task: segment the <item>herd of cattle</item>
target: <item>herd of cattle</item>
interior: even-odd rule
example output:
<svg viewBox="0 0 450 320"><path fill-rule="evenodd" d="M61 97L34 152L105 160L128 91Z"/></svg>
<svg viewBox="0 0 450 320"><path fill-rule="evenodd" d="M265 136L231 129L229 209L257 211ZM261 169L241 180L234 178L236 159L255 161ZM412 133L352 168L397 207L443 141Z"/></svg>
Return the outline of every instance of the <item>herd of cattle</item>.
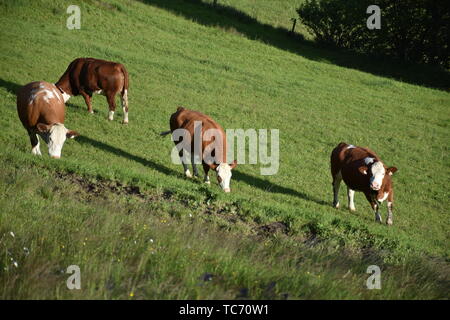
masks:
<svg viewBox="0 0 450 320"><path fill-rule="evenodd" d="M65 103L72 96L82 95L90 113L93 113L91 101L93 93L105 95L109 105L109 112L108 119L112 121L116 107L115 100L116 95L120 93L124 117L123 123L128 124L128 89L129 83L128 72L122 64L108 61L90 58L78 58L71 62L61 78L55 83L40 81L30 83L22 87L17 93L17 109L19 117L30 138L32 149L32 154L41 155L39 144L39 135L48 145L49 155L53 158L60 158L62 148L66 139L76 137L78 133L68 129L64 126L65 114ZM355 190L363 192L374 210L376 221L381 222L382 218L379 212L379 206L383 201L387 200L388 213L386 223L392 226L393 188L391 176L398 170L394 167L387 167L373 151L341 142L331 153L331 169L334 198L333 207L339 208L338 193L342 179L347 186L348 204L350 212L355 210L354 199ZM212 159L207 159L203 157L205 151L214 139L207 141L202 138L200 154L204 171L204 182L210 184L208 173L210 169L216 172L218 183L225 192L230 192L231 170L237 166L236 160L230 164L226 161L227 148L225 132L219 124L209 117L199 112L179 107L170 119L170 130L162 133L164 135L171 133L180 128L188 131L192 140L196 137L194 133L194 122L199 121L202 125L201 138L204 132L212 128L219 132L223 148L222 152L214 154ZM194 173L197 177L198 172L194 162L194 149L195 141L191 141L192 150L187 150L191 155L191 161ZM187 165L182 161L186 177L192 177ZM180 150L180 157L183 158L183 150Z"/></svg>

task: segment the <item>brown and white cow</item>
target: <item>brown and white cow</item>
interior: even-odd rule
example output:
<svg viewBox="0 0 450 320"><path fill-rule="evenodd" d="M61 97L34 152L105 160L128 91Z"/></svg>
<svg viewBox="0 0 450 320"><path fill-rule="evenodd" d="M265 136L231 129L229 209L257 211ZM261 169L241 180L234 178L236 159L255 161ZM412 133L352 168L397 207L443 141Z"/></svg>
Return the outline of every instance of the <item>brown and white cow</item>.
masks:
<svg viewBox="0 0 450 320"><path fill-rule="evenodd" d="M229 165L226 160L227 150L226 135L221 126L210 117L199 112L186 109L180 106L176 112L171 115L170 120L170 130L160 134L165 135L172 133L173 140L177 146L178 138L183 138L183 143L186 148L180 148L179 155L182 161L185 175L190 179L192 176L188 168L187 161L183 161L183 150L186 150L190 155L190 160L195 176L199 175L195 164L196 159L200 159L204 170L204 182L210 184L208 173L211 168L216 172L219 185L226 192L230 192L231 170L235 168L237 164L236 160Z"/></svg>
<svg viewBox="0 0 450 320"><path fill-rule="evenodd" d="M386 223L392 226L393 192L393 185L391 175L397 171L397 167L386 167L379 157L372 151L366 148L359 147L341 142L331 153L331 169L334 197L333 206L339 209L339 201L338 196L341 180L343 179L348 189L348 203L350 211L355 211L354 198L355 191L359 191L363 192L374 210L376 221L382 222L382 218L378 211L381 203L387 199L388 214Z"/></svg>
<svg viewBox="0 0 450 320"><path fill-rule="evenodd" d="M129 84L128 73L124 65L114 62L91 58L77 58L69 64L68 68L55 85L60 89L63 94L65 102L72 96L82 95L85 100L89 112L93 113L91 101L93 93L105 95L109 106L109 112L108 119L113 120L114 113L116 108L115 97L117 93L121 93L121 101L124 114L123 124L128 124L128 88Z"/></svg>
<svg viewBox="0 0 450 320"><path fill-rule="evenodd" d="M63 96L56 86L51 83L40 81L36 81L28 84L19 89L17 96L17 109L20 120L27 131L29 135L32 147L32 154L41 155L38 134L48 145L48 149L49 155L53 158L60 158L62 148L66 138L73 138L79 134L75 131L69 130L64 126L65 114L65 106Z"/></svg>

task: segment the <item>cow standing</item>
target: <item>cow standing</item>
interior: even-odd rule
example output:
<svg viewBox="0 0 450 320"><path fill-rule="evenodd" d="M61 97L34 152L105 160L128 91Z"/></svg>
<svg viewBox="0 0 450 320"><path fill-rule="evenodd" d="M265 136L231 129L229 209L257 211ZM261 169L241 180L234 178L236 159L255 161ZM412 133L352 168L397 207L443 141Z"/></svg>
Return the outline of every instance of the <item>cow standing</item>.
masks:
<svg viewBox="0 0 450 320"><path fill-rule="evenodd" d="M119 63L91 58L77 58L69 64L68 68L55 85L60 89L64 96L65 102L72 96L82 95L85 100L89 112L93 113L91 101L93 93L105 95L109 106L109 112L108 119L113 121L114 113L116 108L115 97L117 93L121 93L121 101L124 114L123 124L128 124L128 88L129 84L128 73L124 66Z"/></svg>
<svg viewBox="0 0 450 320"><path fill-rule="evenodd" d="M30 83L24 86L18 91L17 98L17 109L19 117L24 127L27 131L29 135L32 147L32 154L41 155L40 149L40 145L38 136L41 136L48 145L48 149L49 155L53 158L60 158L62 148L66 138L73 138L79 134L75 131L69 130L64 126L65 114L65 108L63 95L54 84L41 81Z"/></svg>
<svg viewBox="0 0 450 320"><path fill-rule="evenodd" d="M331 152L331 169L334 197L333 206L339 209L339 201L338 196L341 180L343 179L348 189L348 203L350 211L355 211L354 198L355 191L362 191L371 205L375 213L375 220L382 223L382 218L378 211L381 203L387 199L388 214L386 223L392 226L393 191L392 174L397 171L397 167L386 167L377 155L372 151L368 149L354 146L342 142Z"/></svg>
<svg viewBox="0 0 450 320"><path fill-rule="evenodd" d="M209 117L199 112L186 109L180 106L175 113L170 116L170 130L160 134L165 135L172 133L174 142L177 146L176 138L183 137L183 146L179 151L179 155L182 161L185 175L190 178L192 177L187 164L183 159L183 151L185 150L190 153L190 159L195 176L199 176L195 162L196 157L200 158L204 171L204 182L210 184L208 173L210 169L214 170L217 175L218 183L225 192L230 192L231 170L235 168L237 164L235 160L231 165L227 163L226 158L227 150L226 135L221 126Z"/></svg>

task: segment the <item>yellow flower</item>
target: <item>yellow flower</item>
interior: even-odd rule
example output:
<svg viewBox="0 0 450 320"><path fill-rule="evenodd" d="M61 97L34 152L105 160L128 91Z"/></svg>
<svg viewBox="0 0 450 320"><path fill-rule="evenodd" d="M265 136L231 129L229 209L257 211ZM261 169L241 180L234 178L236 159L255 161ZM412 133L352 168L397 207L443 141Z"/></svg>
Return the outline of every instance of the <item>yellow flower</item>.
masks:
<svg viewBox="0 0 450 320"><path fill-rule="evenodd" d="M132 292L128 295L131 297L135 296L134 295L134 292Z"/></svg>

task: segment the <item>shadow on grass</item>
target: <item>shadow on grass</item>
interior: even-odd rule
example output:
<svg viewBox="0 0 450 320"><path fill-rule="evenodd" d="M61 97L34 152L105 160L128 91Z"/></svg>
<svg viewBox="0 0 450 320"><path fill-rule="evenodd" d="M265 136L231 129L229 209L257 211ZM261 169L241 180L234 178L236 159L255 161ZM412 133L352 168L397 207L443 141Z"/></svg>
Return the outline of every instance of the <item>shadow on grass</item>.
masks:
<svg viewBox="0 0 450 320"><path fill-rule="evenodd" d="M151 168L164 174L174 176L180 176L179 173L165 166L150 160L132 154L119 148L110 145L90 138L84 135L77 137L77 141L82 144L88 144L92 146L111 153L121 157L126 158L130 160L135 161L143 165Z"/></svg>
<svg viewBox="0 0 450 320"><path fill-rule="evenodd" d="M261 178L249 175L237 170L233 172L233 179L237 181L241 181L249 185L249 186L257 188L267 192L273 193L277 193L294 196L305 200L314 202L320 205L330 205L330 203L310 196L302 192L275 184Z"/></svg>
<svg viewBox="0 0 450 320"><path fill-rule="evenodd" d="M16 95L18 90L23 86L7 80L5 80L0 78L0 87L2 87L12 94Z"/></svg>
<svg viewBox="0 0 450 320"><path fill-rule="evenodd" d="M81 144L87 144L100 149L142 164L143 165L158 171L166 175L173 176L181 178L181 173L178 172L156 162L132 154L119 148L107 144L82 135L77 138L77 141ZM257 177L255 177L239 171L235 171L233 177L236 181L240 181L245 183L252 187L258 188L266 192L277 193L295 196L305 200L314 202L321 205L328 205L328 203L324 201L316 199L304 193L272 183Z"/></svg>
<svg viewBox="0 0 450 320"><path fill-rule="evenodd" d="M297 54L309 60L324 62L381 76L413 84L447 91L450 86L450 72L436 66L412 64L390 58L369 56L334 48L325 48L305 39L298 33L293 34L285 29L261 23L251 16L230 6L219 4L206 3L201 0L142 0L144 3L164 9L206 26L220 27L235 33L237 32L252 40L257 40L289 52ZM292 15L297 16L297 12Z"/></svg>

